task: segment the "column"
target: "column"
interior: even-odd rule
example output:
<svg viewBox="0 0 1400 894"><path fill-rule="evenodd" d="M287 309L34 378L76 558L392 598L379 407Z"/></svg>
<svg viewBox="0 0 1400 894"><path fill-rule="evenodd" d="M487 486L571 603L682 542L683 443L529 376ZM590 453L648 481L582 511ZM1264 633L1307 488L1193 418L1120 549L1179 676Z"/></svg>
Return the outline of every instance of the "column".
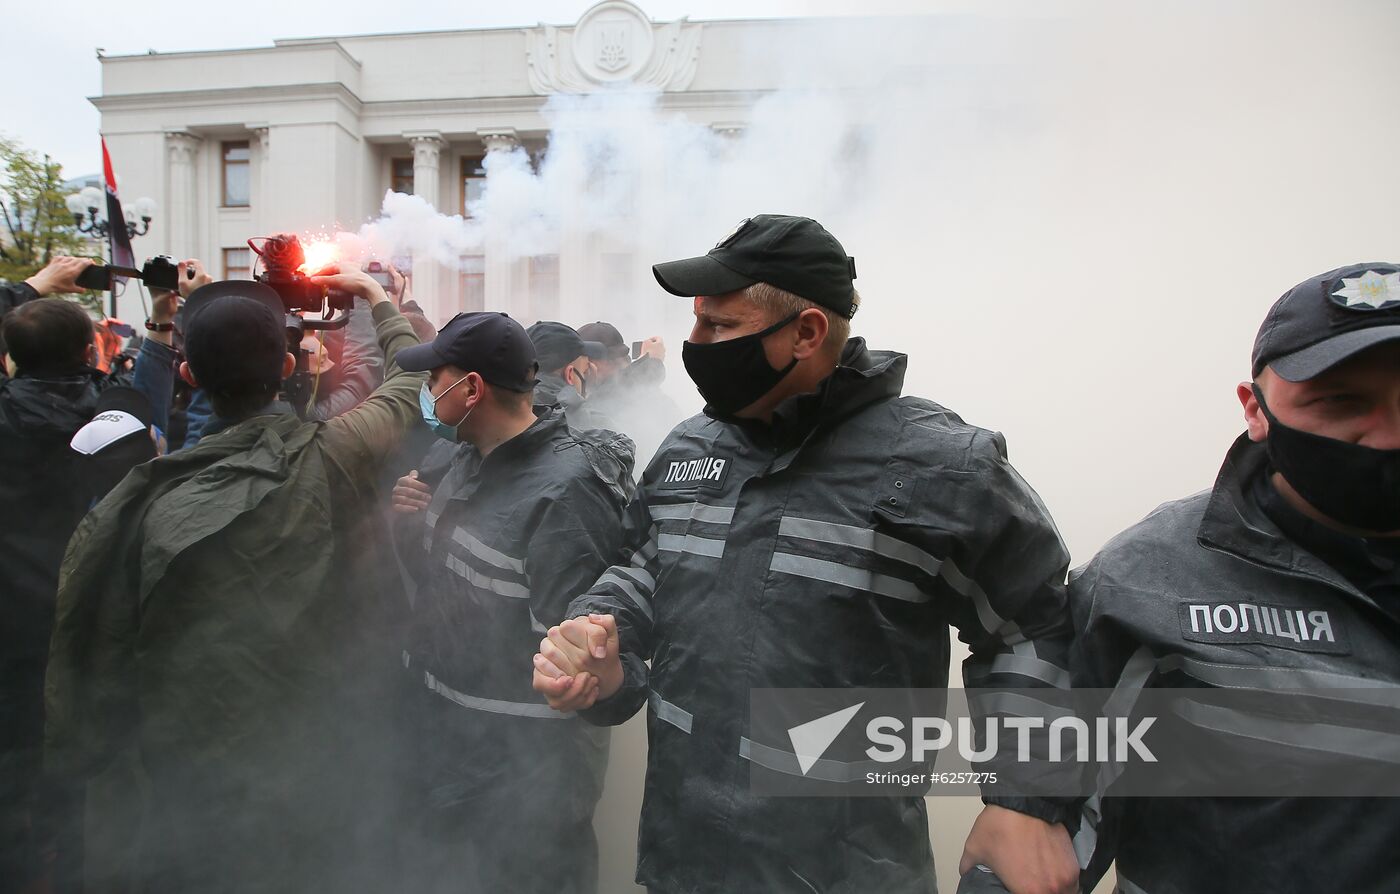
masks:
<svg viewBox="0 0 1400 894"><path fill-rule="evenodd" d="M513 264L514 260L504 248L504 234L488 229L483 247L485 259L485 296L487 309L504 311L522 322L530 318L527 296L516 292L513 286ZM520 148L520 142L514 128L484 128L477 131L487 155L499 152L508 153Z"/></svg>
<svg viewBox="0 0 1400 894"><path fill-rule="evenodd" d="M435 208L440 196L440 157L444 144L439 132L405 133L413 151L414 167L414 194L424 199ZM449 317L452 303L444 293L444 279L441 274L441 265L432 258L415 256L413 263L413 297L423 308L429 321L439 328Z"/></svg>
<svg viewBox="0 0 1400 894"><path fill-rule="evenodd" d="M196 165L201 138L184 131L168 131L166 135L168 186L167 214L168 238L167 243L173 256L179 259L198 255L197 179ZM213 265L219 263L211 257L206 262Z"/></svg>

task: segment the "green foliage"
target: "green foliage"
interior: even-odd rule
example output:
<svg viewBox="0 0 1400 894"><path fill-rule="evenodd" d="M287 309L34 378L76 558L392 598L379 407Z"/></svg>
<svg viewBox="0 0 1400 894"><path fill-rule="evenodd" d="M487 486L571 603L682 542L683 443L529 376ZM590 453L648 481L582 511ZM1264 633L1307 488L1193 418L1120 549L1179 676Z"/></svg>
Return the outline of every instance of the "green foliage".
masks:
<svg viewBox="0 0 1400 894"><path fill-rule="evenodd" d="M88 244L74 228L72 216L66 209L61 166L11 140L0 137L0 277L14 281L23 280L45 266L55 255L88 253Z"/></svg>

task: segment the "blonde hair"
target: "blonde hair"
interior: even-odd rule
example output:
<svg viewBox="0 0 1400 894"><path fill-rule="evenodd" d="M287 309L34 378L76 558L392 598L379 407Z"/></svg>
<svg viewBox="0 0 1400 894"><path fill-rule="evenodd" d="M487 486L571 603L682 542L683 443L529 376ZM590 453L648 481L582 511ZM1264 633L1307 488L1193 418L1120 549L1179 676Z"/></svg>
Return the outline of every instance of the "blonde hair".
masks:
<svg viewBox="0 0 1400 894"><path fill-rule="evenodd" d="M742 290L744 297L764 312L768 320L773 323L792 315L810 309L820 310L828 320L829 330L823 348L839 357L850 335L850 321L842 315L799 296L764 282L758 282ZM860 302L859 293L853 293L853 307L858 307Z"/></svg>

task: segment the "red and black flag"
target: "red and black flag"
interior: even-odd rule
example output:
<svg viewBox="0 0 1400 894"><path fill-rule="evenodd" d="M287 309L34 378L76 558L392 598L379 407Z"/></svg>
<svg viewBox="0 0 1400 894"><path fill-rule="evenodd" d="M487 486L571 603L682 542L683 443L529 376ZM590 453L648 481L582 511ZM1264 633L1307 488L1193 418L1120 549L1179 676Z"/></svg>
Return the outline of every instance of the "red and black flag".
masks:
<svg viewBox="0 0 1400 894"><path fill-rule="evenodd" d="M130 238L126 225L126 219L119 200L116 179L104 137L102 143L106 201L106 214L108 223L110 244L110 263L117 266L135 267L135 260Z"/></svg>

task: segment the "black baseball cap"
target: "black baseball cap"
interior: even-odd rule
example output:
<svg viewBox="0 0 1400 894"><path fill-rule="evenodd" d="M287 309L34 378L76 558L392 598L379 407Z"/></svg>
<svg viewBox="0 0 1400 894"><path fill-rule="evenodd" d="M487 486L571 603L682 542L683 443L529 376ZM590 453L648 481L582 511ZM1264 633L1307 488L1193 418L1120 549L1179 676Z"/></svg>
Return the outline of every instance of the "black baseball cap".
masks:
<svg viewBox="0 0 1400 894"><path fill-rule="evenodd" d="M561 322L541 321L532 325L527 332L538 356L541 368L547 371L557 371L582 355L595 360L608 358L608 351L602 343L583 339L577 331Z"/></svg>
<svg viewBox="0 0 1400 894"><path fill-rule="evenodd" d="M579 335L586 343L590 341L596 342L602 345L608 354L615 358L630 357L630 349L619 330L611 324L603 321L596 321L579 327L577 331Z"/></svg>
<svg viewBox="0 0 1400 894"><path fill-rule="evenodd" d="M1382 342L1400 340L1400 264L1378 262L1354 264L1312 277L1289 290L1270 309L1256 337L1252 359L1252 373L1256 378L1266 366L1288 382L1306 381L1358 353Z"/></svg>
<svg viewBox="0 0 1400 894"><path fill-rule="evenodd" d="M470 312L458 314L440 329L433 341L400 350L395 359L401 368L411 372L426 371L450 364L466 372L476 372L488 383L508 390L523 393L531 391L537 383L536 351L521 325L503 312Z"/></svg>
<svg viewBox="0 0 1400 894"><path fill-rule="evenodd" d="M284 357L288 353L286 311L276 292L266 285L252 281L231 280L207 284L192 292L184 306L184 352L196 379L204 389L218 392L255 386L274 387L280 383Z"/></svg>
<svg viewBox="0 0 1400 894"><path fill-rule="evenodd" d="M849 318L853 316L857 307L854 294L855 261L828 231L811 218L763 214L742 221L734 231L704 256L653 265L654 276L662 287L673 294L684 297L721 295L763 282L799 296Z"/></svg>

